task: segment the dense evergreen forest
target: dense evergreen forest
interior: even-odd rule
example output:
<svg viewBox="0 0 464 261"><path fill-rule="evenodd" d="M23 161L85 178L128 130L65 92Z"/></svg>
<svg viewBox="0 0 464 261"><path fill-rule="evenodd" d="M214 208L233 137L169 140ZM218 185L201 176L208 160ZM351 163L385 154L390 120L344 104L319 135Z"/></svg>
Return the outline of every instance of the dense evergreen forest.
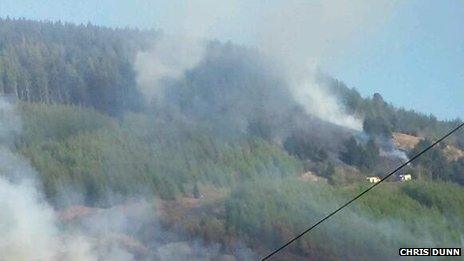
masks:
<svg viewBox="0 0 464 261"><path fill-rule="evenodd" d="M137 109L140 103L140 97L136 87L134 72L132 64L136 52L147 47L151 40L156 36L156 32L143 32L134 30L101 28L90 25L81 25L65 24L58 22L43 22L39 23L27 20L20 20L0 19L0 89L4 94L13 95L24 101L49 103L61 103L95 107L100 110L113 114L129 109Z"/></svg>
<svg viewBox="0 0 464 261"><path fill-rule="evenodd" d="M206 58L179 79L169 81L163 102L146 102L138 88L133 64L137 52L149 49L158 36L159 32L24 20L0 19L0 93L15 101L22 120L21 133L15 137L12 147L32 164L43 189L46 199L58 210L77 204L103 208L124 203L129 198L159 199L167 204L175 205L189 198L199 202L195 208L179 211L174 207L169 208L162 224L209 243L219 243L224 249L240 240L260 256L296 235L330 211L369 186L366 176L382 176L402 161L385 153L394 132L419 136L422 140L413 148L403 153L410 157L459 124L461 120L441 121L434 117L396 107L384 101L379 93L365 99L354 89L329 76L321 75L318 81L329 89L343 103L347 113L364 119L363 133L346 129L306 114L285 87L285 83L255 50L227 43L212 42L208 44ZM453 159L446 157L445 146L464 150L464 132L461 131L441 146L433 150L403 171L414 176L410 182L397 182L392 179L377 188L342 215L337 216L288 249L286 260L309 258L316 260L369 260L372 256L387 260L397 256L398 247L458 247L463 245L464 225L464 157Z"/></svg>

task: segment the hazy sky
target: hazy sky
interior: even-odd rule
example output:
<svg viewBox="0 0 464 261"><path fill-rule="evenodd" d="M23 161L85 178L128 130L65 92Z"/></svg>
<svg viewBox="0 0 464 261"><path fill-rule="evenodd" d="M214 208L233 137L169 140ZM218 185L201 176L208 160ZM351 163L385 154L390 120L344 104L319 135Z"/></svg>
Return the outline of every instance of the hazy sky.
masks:
<svg viewBox="0 0 464 261"><path fill-rule="evenodd" d="M245 0L221 1L208 0L198 1L162 0L98 0L93 1L77 0L0 0L0 17L22 17L44 20L55 20L111 26L161 29L168 33L198 35L250 45L260 45L262 40L257 38L257 32L261 30L264 24L272 24L274 15L283 12L286 8L287 14L296 13L296 21L304 24L296 31L300 34L306 34L304 23L312 23L316 20L318 29L308 26L308 35L315 38L320 34L324 35L316 45L307 44L313 49L326 42L332 46L332 51L319 54L318 66L346 83L349 87L355 87L364 95L370 95L375 92L381 93L387 101L397 105L436 115L440 118L464 118L464 1L456 0L422 0L400 1L390 9L380 5L369 5L363 11L365 22L351 25L361 29L354 31L352 39L347 36L335 39L331 34L351 34L351 31L338 31L333 29L340 24L330 24L331 19L337 19L338 14L351 11L351 1L337 0L337 4L332 6L318 1L276 0L249 1ZM357 13L353 11L352 16L346 16L340 25L343 27L352 18L357 19ZM309 16L318 16L321 9L328 13L323 18L304 18L305 14ZM287 27L276 27L277 34L286 31ZM329 23L327 31L324 31L325 23Z"/></svg>

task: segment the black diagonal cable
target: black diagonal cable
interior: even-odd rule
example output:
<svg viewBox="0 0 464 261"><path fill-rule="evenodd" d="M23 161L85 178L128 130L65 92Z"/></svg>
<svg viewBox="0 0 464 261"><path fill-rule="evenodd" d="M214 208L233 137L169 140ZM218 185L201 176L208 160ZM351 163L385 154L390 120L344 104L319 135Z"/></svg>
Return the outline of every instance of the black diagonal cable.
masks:
<svg viewBox="0 0 464 261"><path fill-rule="evenodd" d="M304 235L322 223L353 202L365 194L388 178L407 165L444 140L454 133L462 127L464 126L464 122L457 127L438 140L404 163L391 172L386 176L379 181L380 182L375 183L352 199L347 202L329 214L307 229L283 245L266 256L260 261L263 261L268 259L282 250L286 247L291 244Z"/></svg>

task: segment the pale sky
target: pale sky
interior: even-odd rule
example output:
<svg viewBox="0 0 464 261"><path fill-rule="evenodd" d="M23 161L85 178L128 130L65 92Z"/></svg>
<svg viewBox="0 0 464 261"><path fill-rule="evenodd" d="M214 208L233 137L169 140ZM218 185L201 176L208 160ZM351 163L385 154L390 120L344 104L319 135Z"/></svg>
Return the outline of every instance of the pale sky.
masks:
<svg viewBox="0 0 464 261"><path fill-rule="evenodd" d="M338 0L334 1L299 1L295 0L281 1L276 0L258 1L234 0L230 1L132 0L80 0L0 0L0 17L21 17L42 20L58 20L77 23L87 23L115 27L131 27L161 29L167 33L199 35L224 41L230 40L236 43L259 47L262 42L257 36L264 24L272 24L274 15L285 11L295 12L295 21L303 23L316 23L317 29L312 26L298 28L298 34L308 34L305 40L310 48L318 49L323 42L338 41L335 49L328 52L317 52L320 68L346 83L349 87L355 87L365 96L378 92L388 101L395 105L428 113L432 113L442 119L464 118L464 1L456 0L419 0L401 1L393 7L388 9L378 5L368 5L359 21L353 22L349 31L338 31L335 27L345 27L344 24L331 23L330 19L337 19L338 15L356 11L340 20L344 23L357 19L359 6L351 1ZM285 35L286 27L276 26L276 35ZM347 36L333 38L335 34L341 35L353 33L353 40ZM328 13L322 18L318 18L320 10ZM310 37L314 38L317 44L313 44Z"/></svg>

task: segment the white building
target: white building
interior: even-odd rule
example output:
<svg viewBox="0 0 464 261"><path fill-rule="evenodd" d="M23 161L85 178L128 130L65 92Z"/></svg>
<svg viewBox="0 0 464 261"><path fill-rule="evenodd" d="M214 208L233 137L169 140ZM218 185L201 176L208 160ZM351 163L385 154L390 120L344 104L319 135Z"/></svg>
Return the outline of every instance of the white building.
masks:
<svg viewBox="0 0 464 261"><path fill-rule="evenodd" d="M381 179L379 177L375 176L371 177L367 177L366 179L371 183L376 183L380 182Z"/></svg>
<svg viewBox="0 0 464 261"><path fill-rule="evenodd" d="M412 179L412 176L409 174L400 174L402 175L398 175L398 177L399 181L408 181Z"/></svg>

